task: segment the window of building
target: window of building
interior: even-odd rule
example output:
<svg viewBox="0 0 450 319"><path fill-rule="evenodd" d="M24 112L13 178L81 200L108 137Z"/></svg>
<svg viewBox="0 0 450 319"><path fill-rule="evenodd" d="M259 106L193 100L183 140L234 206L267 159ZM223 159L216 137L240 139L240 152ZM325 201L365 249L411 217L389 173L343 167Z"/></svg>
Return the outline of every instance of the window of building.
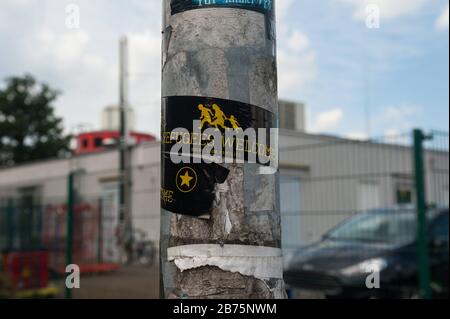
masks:
<svg viewBox="0 0 450 319"><path fill-rule="evenodd" d="M286 129L295 130L296 128L296 105L293 103L284 102L280 103L280 118L279 116L280 123L280 127L284 129Z"/></svg>
<svg viewBox="0 0 450 319"><path fill-rule="evenodd" d="M26 187L19 189L18 205L14 215L14 239L13 247L16 249L34 249L41 246L41 228L42 212L40 208L41 200L41 189L37 186L33 186L29 187Z"/></svg>
<svg viewBox="0 0 450 319"><path fill-rule="evenodd" d="M103 139L99 137L100 138L95 138L94 143L94 144L96 148L104 146L103 145Z"/></svg>
<svg viewBox="0 0 450 319"><path fill-rule="evenodd" d="M102 232L101 236L102 240L101 255L104 262L118 262L119 260L120 254L117 235L119 210L119 184L116 182L103 183L101 212L102 220Z"/></svg>
<svg viewBox="0 0 450 319"><path fill-rule="evenodd" d="M412 189L408 188L398 188L396 192L396 203L399 204L411 204L413 200L413 196Z"/></svg>
<svg viewBox="0 0 450 319"><path fill-rule="evenodd" d="M300 177L294 176L287 176L285 175L280 177L280 200L281 220L283 232L282 233L282 241L285 258L283 262L288 263L291 257L297 248L305 244L302 237L302 226L301 197L301 181Z"/></svg>

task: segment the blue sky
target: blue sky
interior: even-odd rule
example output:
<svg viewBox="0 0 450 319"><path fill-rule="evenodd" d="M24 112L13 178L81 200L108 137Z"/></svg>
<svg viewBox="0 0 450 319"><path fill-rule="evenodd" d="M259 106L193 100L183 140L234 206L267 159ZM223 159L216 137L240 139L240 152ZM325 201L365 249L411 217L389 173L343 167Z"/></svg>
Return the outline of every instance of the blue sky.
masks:
<svg viewBox="0 0 450 319"><path fill-rule="evenodd" d="M448 0L277 0L279 83L280 97L305 102L307 106L308 129L312 132L329 133L360 138L390 134L405 132L415 127L448 131L449 101L449 83ZM56 104L58 114L64 117L67 130L73 131L78 124L86 123L99 129L101 108L117 102L117 42L120 35L129 34L131 52L130 101L138 115L137 128L159 134L160 82L160 0L139 0L119 1L97 0L0 0L0 78L27 72L65 92ZM70 29L65 26L68 4L76 4L80 10L80 28ZM380 14L380 27L371 29L366 26L367 16L375 12L366 12L367 4L377 4ZM370 131L367 124L365 112L368 106L370 110Z"/></svg>
<svg viewBox="0 0 450 319"><path fill-rule="evenodd" d="M365 112L367 105L370 109L370 135L393 134L409 130L413 127L422 127L426 129L439 129L448 131L449 80L448 67L449 54L448 49L448 23L436 24L446 7L448 11L448 1L369 1L380 5L380 29L367 29L364 15L358 16L360 11L364 12L364 0L336 0L334 1L292 1L292 6L285 18L290 29L286 38L281 38L281 50L289 50L289 38L297 29L307 40L302 54L314 54L314 61L307 69L312 75L299 91L294 87L289 90L280 89L280 96L286 96L292 99L299 98L307 102L309 113L309 128L314 131L322 131L358 137L366 136L368 131Z"/></svg>

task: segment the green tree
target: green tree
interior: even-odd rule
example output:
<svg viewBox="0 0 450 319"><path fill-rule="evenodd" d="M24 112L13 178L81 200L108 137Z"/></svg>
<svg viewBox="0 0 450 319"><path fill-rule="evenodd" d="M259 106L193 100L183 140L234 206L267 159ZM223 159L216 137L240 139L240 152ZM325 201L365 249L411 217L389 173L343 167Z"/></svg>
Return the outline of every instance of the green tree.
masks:
<svg viewBox="0 0 450 319"><path fill-rule="evenodd" d="M22 77L11 77L6 79L4 87L0 89L0 166L8 166L24 162L60 156L68 153L69 147L71 137L63 133L62 119L55 116L52 103L58 98L59 92L51 88L47 85L38 83L31 75L26 75Z"/></svg>

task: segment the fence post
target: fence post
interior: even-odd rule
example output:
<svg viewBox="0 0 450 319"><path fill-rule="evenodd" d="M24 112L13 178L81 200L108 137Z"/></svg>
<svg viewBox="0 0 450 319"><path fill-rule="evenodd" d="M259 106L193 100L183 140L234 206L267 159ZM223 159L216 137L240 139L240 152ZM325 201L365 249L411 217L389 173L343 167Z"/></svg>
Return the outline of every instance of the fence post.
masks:
<svg viewBox="0 0 450 319"><path fill-rule="evenodd" d="M65 265L72 265L73 243L73 230L74 208L74 172L71 172L68 177L67 211L66 224L66 253L65 258L66 260ZM65 299L72 299L72 291L66 284L65 293ZM66 277L70 274L66 274Z"/></svg>
<svg viewBox="0 0 450 319"><path fill-rule="evenodd" d="M103 260L103 200L101 197L98 201L98 208L97 210L98 214L98 218L97 223L98 221L97 229L98 233L97 256L97 262L102 264Z"/></svg>
<svg viewBox="0 0 450 319"><path fill-rule="evenodd" d="M424 153L423 142L429 138L419 129L415 129L413 133L414 137L414 166L416 190L416 196L417 218L418 223L417 232L417 252L418 256L417 260L418 264L418 269L420 296L424 299L431 299L430 278L430 270L428 250L428 230L426 216L427 211L425 178L424 159Z"/></svg>
<svg viewBox="0 0 450 319"><path fill-rule="evenodd" d="M12 251L14 243L14 235L15 231L17 231L14 227L14 218L13 220L14 212L14 200L12 199L8 199L6 211L7 234L7 250L8 252Z"/></svg>

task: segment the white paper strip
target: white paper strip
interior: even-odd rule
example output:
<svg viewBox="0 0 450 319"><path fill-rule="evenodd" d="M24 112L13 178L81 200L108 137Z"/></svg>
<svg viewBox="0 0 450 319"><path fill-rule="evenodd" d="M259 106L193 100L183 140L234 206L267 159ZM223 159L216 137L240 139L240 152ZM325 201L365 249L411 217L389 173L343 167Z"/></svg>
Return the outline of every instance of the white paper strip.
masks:
<svg viewBox="0 0 450 319"><path fill-rule="evenodd" d="M282 260L282 251L278 248L237 245L224 245L224 246L208 244L202 245L188 245L168 248L167 252L169 261L174 261L177 267L182 271L207 266L214 266L226 271L237 272L245 276L252 276L259 279L281 279L283 271Z"/></svg>

